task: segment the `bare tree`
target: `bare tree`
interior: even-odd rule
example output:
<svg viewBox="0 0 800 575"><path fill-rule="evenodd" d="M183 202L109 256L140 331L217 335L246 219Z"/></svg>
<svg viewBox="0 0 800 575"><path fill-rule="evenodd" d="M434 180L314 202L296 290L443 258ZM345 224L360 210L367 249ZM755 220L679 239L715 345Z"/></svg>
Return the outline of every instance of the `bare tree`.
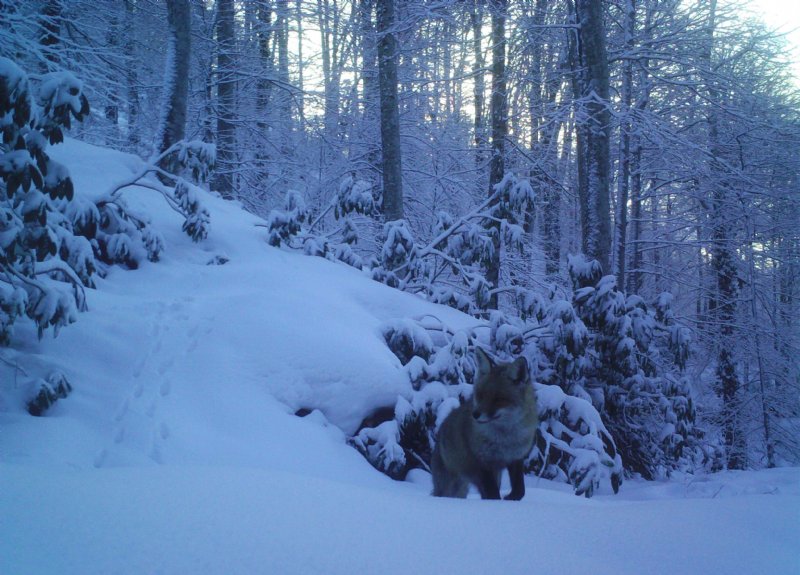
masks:
<svg viewBox="0 0 800 575"><path fill-rule="evenodd" d="M503 180L505 173L506 140L508 136L508 100L506 72L506 21L508 14L508 0L490 0L492 59L492 75L490 109L491 127L491 153L489 177L489 195L494 194L495 186ZM494 248L487 266L486 280L497 289L500 283L501 251L501 238L499 222L493 221L488 224L496 230L492 237ZM498 307L497 290L492 293L489 307L494 309Z"/></svg>
<svg viewBox="0 0 800 575"><path fill-rule="evenodd" d="M402 220L404 215L399 111L398 96L398 45L394 28L396 24L395 7L395 0L377 0L377 19L379 78L381 122L382 160L383 178L384 214L386 221Z"/></svg>
<svg viewBox="0 0 800 575"><path fill-rule="evenodd" d="M159 154L184 138L187 114L191 40L191 16L189 0L167 0L168 30L167 51L165 65L162 115L157 143ZM165 158L165 168L173 166L174 158Z"/></svg>
<svg viewBox="0 0 800 575"><path fill-rule="evenodd" d="M233 0L218 0L216 21L217 61L217 121L216 132L217 158L214 182L215 189L224 197L229 198L234 196L234 178L236 146L236 95L235 48L234 20L235 12Z"/></svg>
<svg viewBox="0 0 800 575"><path fill-rule="evenodd" d="M606 272L610 271L611 224L609 198L610 174L610 144L609 73L606 49L606 36L603 14L604 1L600 0L574 0L574 14L577 30L573 58L573 71L576 77L575 94L578 105L577 145L578 149L578 186L583 250L586 255L598 261Z"/></svg>

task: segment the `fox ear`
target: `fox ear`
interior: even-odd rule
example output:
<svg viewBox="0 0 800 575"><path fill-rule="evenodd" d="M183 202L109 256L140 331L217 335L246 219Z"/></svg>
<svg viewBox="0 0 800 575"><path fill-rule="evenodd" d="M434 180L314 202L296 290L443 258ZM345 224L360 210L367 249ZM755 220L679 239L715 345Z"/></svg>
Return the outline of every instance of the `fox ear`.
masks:
<svg viewBox="0 0 800 575"><path fill-rule="evenodd" d="M528 363L525 357L519 356L511 365L511 376L515 383L527 383L529 379L529 368Z"/></svg>
<svg viewBox="0 0 800 575"><path fill-rule="evenodd" d="M486 353L482 348L476 346L475 351L475 355L477 364L478 374L484 374L489 373L494 365L494 363L490 357Z"/></svg>

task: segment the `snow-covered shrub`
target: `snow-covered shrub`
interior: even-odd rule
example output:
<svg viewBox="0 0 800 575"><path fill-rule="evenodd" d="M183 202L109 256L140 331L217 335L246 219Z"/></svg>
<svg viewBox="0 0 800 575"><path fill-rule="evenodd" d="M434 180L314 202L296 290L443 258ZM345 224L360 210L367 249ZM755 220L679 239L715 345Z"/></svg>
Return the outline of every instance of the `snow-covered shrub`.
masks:
<svg viewBox="0 0 800 575"><path fill-rule="evenodd" d="M401 289L422 270L421 263L418 258L416 244L405 220L385 222L383 230L383 238L382 247L379 257L379 265L372 270L372 278L393 287Z"/></svg>
<svg viewBox="0 0 800 575"><path fill-rule="evenodd" d="M48 74L41 77L38 93L34 89L26 73L10 60L0 58L0 218L0 344L9 344L14 322L24 314L36 323L40 336L51 326L55 332L76 320L78 310L85 308L83 285L90 285L95 266L85 241L77 239L71 220L64 214L74 197L73 185L66 168L49 158L46 151L47 145L63 141L63 128L69 128L72 117L81 121L90 110L79 81L67 72Z"/></svg>
<svg viewBox="0 0 800 575"><path fill-rule="evenodd" d="M355 213L365 215L370 215L374 213L376 208L376 200L373 194L373 186L369 182L355 178L355 174L349 174L341 181L335 201L334 210L335 218L338 219L348 214Z"/></svg>
<svg viewBox="0 0 800 575"><path fill-rule="evenodd" d="M357 269L362 269L364 265L363 259L360 255L356 253L348 243L338 244L333 247L333 255L335 259Z"/></svg>
<svg viewBox="0 0 800 575"><path fill-rule="evenodd" d="M82 82L69 72L60 71L45 74L40 77L37 99L37 103L41 110L38 128L44 137L52 144L63 142L63 129L69 130L71 126L71 116L81 122L89 113L89 104L83 90Z"/></svg>
<svg viewBox="0 0 800 575"><path fill-rule="evenodd" d="M216 145L196 140L179 142L178 147L177 158L180 166L190 171L194 180L201 182L207 181L209 176L216 165Z"/></svg>
<svg viewBox="0 0 800 575"><path fill-rule="evenodd" d="M11 60L0 58L0 277L0 345L9 345L14 322L24 314L35 322L40 336L51 326L56 334L60 328L76 320L78 311L85 309L83 286L94 287L94 274L103 272L104 266L117 264L136 269L144 260L157 261L164 248L163 238L149 226L147 215L133 213L120 193L125 188L137 184L160 191L173 209L185 216L184 230L197 242L207 235L209 214L201 205L194 185L158 168L158 158L143 167L130 181L119 185L94 202L75 195L68 169L47 156L47 146L64 141L64 129L69 129L72 119L83 120L90 111L81 82L66 71L38 76L35 82ZM213 145L180 141L167 152L176 153L181 167L190 170L199 178L206 177L214 162ZM152 173L176 181L174 190L156 180L144 181Z"/></svg>
<svg viewBox="0 0 800 575"><path fill-rule="evenodd" d="M364 258L352 248L359 240L359 234L352 217L352 214L373 215L375 211L375 200L372 194L374 188L367 182L356 179L354 174L348 174L342 181L336 195L326 210L312 222L311 212L299 192L291 190L287 193L283 209L270 211L266 227L269 231L268 243L273 246L302 247L305 254L342 262L359 270L365 266ZM313 228L332 210L336 220L342 219L341 227L324 233L317 232Z"/></svg>
<svg viewBox="0 0 800 575"><path fill-rule="evenodd" d="M407 365L415 356L427 361L433 352L434 344L428 332L417 322L408 319L406 320L395 320L388 323L382 328L383 336L388 346L399 359L403 365Z"/></svg>
<svg viewBox="0 0 800 575"><path fill-rule="evenodd" d="M412 394L410 400L403 397L399 397L393 411L393 417L377 424L373 427L363 427L350 441L367 459L375 468L395 479L402 480L410 470L416 468L429 469L437 429L449 412L459 405L458 392L460 388L433 381Z"/></svg>
<svg viewBox="0 0 800 575"><path fill-rule="evenodd" d="M350 441L366 458L377 469L391 477L400 480L404 478L407 471L407 459L400 443L400 436L398 424L394 418L381 423L375 427L366 427L361 429Z"/></svg>
<svg viewBox="0 0 800 575"><path fill-rule="evenodd" d="M412 388L410 395L398 398L391 416L363 427L350 441L377 468L393 478L402 479L409 470L418 467L428 470L438 428L450 411L469 398L476 369L473 356L476 340L473 331L452 331L441 325L432 326L413 320L395 320L384 326L383 333L388 345L401 361ZM591 496L602 481L608 480L615 492L622 481L622 463L611 435L604 425L598 412L588 400L568 395L555 385L544 385L536 383L540 423L536 446L529 457L527 468L547 477L572 483L578 495ZM487 325L489 332L489 345L497 355L513 357L522 353L528 356L537 355L536 346L525 346L522 324L495 312Z"/></svg>
<svg viewBox="0 0 800 575"><path fill-rule="evenodd" d="M130 269L136 269L146 260L157 262L164 248L164 241L160 234L151 228L145 216L137 215L130 210L121 196L112 201L101 200L96 203L97 223L85 230L85 236L94 243L97 258L107 264L124 266Z"/></svg>
<svg viewBox="0 0 800 575"><path fill-rule="evenodd" d="M503 355L511 357L522 355L525 347L525 341L523 331L523 322L516 318L512 318L498 311L493 311L490 315L489 328L490 326L490 340L491 348Z"/></svg>
<svg viewBox="0 0 800 575"><path fill-rule="evenodd" d="M557 382L567 391L571 390L574 383L578 381L581 375L585 356L589 340L589 333L584 324L577 315L570 302L562 300L552 302L547 313L546 320L551 337L543 340L542 347L551 359L551 364Z"/></svg>
<svg viewBox="0 0 800 575"><path fill-rule="evenodd" d="M564 479L574 486L576 494L591 497L602 481L608 480L615 494L619 489L623 476L622 460L616 449L615 442L603 423L598 412L589 401L567 394L557 386L536 384L536 393L540 424L535 447L528 459L528 465L540 476L550 479Z"/></svg>
<svg viewBox="0 0 800 575"><path fill-rule="evenodd" d="M126 254L133 253L146 254L151 261L157 261L164 245L160 237L150 229L147 216L133 214L125 204L122 191L129 187L140 186L160 193L171 208L185 218L181 229L195 242L200 242L207 237L210 226L210 214L200 201L200 191L198 187L180 176L179 172L190 171L196 183L205 180L214 167L215 154L213 145L195 141L179 141L144 165L131 179L119 184L96 202L99 209L115 206L112 210L100 215L99 223L100 231L110 236L117 233L128 235L128 239L114 238L112 246L100 247L103 258L109 257L108 263L123 261L130 266L130 259ZM172 158L171 162L161 162L166 157ZM102 243L103 237L98 233L98 241ZM162 164L176 171L169 172Z"/></svg>
<svg viewBox="0 0 800 575"><path fill-rule="evenodd" d="M283 244L288 244L292 238L298 235L301 230L302 224L307 220L308 214L304 199L300 193L294 190L289 190L285 197L283 210L274 210L269 214L268 223L269 237L268 242L273 246L277 247Z"/></svg>
<svg viewBox="0 0 800 575"><path fill-rule="evenodd" d="M182 228L195 242L199 242L207 237L210 220L210 216L208 212L201 204L195 186L179 177L174 187L174 196L178 206L185 218ZM197 167L197 162L193 162L193 173L201 173L204 178L207 174L207 169L204 171Z"/></svg>
<svg viewBox="0 0 800 575"><path fill-rule="evenodd" d="M528 179L519 178L512 171L507 171L502 180L495 185L495 200L493 204L493 210L496 215L504 216L507 221L511 215L509 224L513 225L523 221L525 214L533 210L536 199L536 194Z"/></svg>
<svg viewBox="0 0 800 575"><path fill-rule="evenodd" d="M691 336L691 332L686 326L682 325L675 320L671 307L673 296L668 292L663 292L657 299L655 305L655 321L669 332L668 344L667 346L671 353L675 364L682 370L684 369L690 352Z"/></svg>
<svg viewBox="0 0 800 575"><path fill-rule="evenodd" d="M669 307L671 298L667 293L660 296L654 313L639 296L627 297L616 288L614 276L603 276L599 264L587 261L580 256L569 259L569 268L574 287L573 307L588 332L588 346L582 360L575 364L578 372L560 372L562 386L579 385L588 393L615 439L627 470L649 479L665 476L675 469L693 468L701 463L705 455L700 443L703 432L694 426L695 414L690 389L680 372L688 355L689 331L676 323ZM662 349L674 358L674 373L670 369Z"/></svg>
<svg viewBox="0 0 800 575"><path fill-rule="evenodd" d="M46 379L39 379L35 385L37 390L34 397L27 402L27 411L34 416L41 416L60 399L67 397L72 390L72 387L64 374L60 372L56 371L49 375Z"/></svg>
<svg viewBox="0 0 800 575"><path fill-rule="evenodd" d="M419 321L405 319L390 321L381 329L387 344L401 362L413 391L409 397L399 397L390 418L380 422L371 422L352 438L351 443L378 469L396 479L403 479L409 470L415 468L429 469L436 431L450 410L459 405L459 398L468 391L475 372L475 367L469 350L472 344L470 335L465 332L452 333L440 324L435 330L429 330Z"/></svg>

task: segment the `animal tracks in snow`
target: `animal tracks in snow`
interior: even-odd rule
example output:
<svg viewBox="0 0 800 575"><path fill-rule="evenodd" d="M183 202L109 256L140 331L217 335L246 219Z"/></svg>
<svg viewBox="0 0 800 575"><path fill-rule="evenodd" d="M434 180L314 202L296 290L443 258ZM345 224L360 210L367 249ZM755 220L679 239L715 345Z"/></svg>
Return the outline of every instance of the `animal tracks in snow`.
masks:
<svg viewBox="0 0 800 575"><path fill-rule="evenodd" d="M201 339L212 331L214 318L198 317L195 299L189 295L170 302L155 302L144 313L144 319L150 318L145 332L148 338L148 344L132 367L128 377L122 379L130 384L113 416L111 433L107 445L96 454L93 463L95 467L123 464L128 456L145 456L157 464L166 463L168 454L168 441L172 435L172 427L169 421L169 402L175 386L181 381L179 369L183 362L198 349Z"/></svg>

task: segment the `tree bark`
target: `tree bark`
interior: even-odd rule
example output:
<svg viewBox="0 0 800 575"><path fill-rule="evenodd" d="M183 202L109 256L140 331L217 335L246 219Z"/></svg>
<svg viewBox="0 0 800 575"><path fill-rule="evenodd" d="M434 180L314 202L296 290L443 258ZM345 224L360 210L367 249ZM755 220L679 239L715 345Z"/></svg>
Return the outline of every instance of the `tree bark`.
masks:
<svg viewBox="0 0 800 575"><path fill-rule="evenodd" d="M582 112L577 130L578 142L578 191L582 236L582 250L589 258L597 260L606 273L610 270L611 225L609 203L610 139L609 77L603 10L604 1L599 0L575 0L574 7L578 29L573 71L577 77L578 97Z"/></svg>
<svg viewBox="0 0 800 575"><path fill-rule="evenodd" d="M184 139L187 114L191 41L191 17L189 0L167 0L168 42L165 69L165 87L159 138L157 139L159 154L174 144ZM170 158L165 158L161 166L169 171L175 171L175 154Z"/></svg>
<svg viewBox="0 0 800 575"><path fill-rule="evenodd" d="M365 157L367 164L376 174L381 171L379 164L381 160L380 146L377 139L372 139L371 134L378 134L380 99L380 91L377 58L377 41L375 27L372 16L375 6L375 0L359 0L359 13L361 40L361 73L363 81L363 112L362 119L365 137L366 152Z"/></svg>
<svg viewBox="0 0 800 575"><path fill-rule="evenodd" d="M41 64L42 71L46 72L50 71L47 62L58 64L60 60L57 47L61 40L61 23L63 6L61 0L47 0L41 8L41 14L39 22L40 27L39 42L42 47L43 54L46 61Z"/></svg>
<svg viewBox="0 0 800 575"><path fill-rule="evenodd" d="M339 118L341 102L341 78L339 66L339 48L338 30L340 14L335 2L332 6L329 0L317 0L318 20L320 29L321 51L324 91L324 122L326 137L334 140L338 138L339 126Z"/></svg>
<svg viewBox="0 0 800 575"><path fill-rule="evenodd" d="M618 289L624 292L625 286L627 238L628 216L628 204L630 188L631 158L631 147L633 72L633 64L630 57L624 62L623 70L621 97L625 116L620 127L620 141L618 187L618 215L616 223L616 255L614 272L616 276ZM626 0L624 30L626 51L631 55L635 44L634 37L636 18L636 0Z"/></svg>
<svg viewBox="0 0 800 575"><path fill-rule="evenodd" d="M217 0L216 38L217 42L217 121L216 134L217 156L214 187L225 199L234 197L234 179L236 139L235 119L236 115L236 100L234 14L235 9L233 0Z"/></svg>
<svg viewBox="0 0 800 575"><path fill-rule="evenodd" d="M139 131L138 120L140 111L137 68L134 51L135 23L134 4L133 0L125 0L124 5L125 9L123 23L123 52L126 64L126 72L125 76L127 96L127 135L128 145L135 150L139 143Z"/></svg>
<svg viewBox="0 0 800 575"><path fill-rule="evenodd" d="M473 62L474 89L473 93L474 99L474 140L476 148L476 163L479 168L484 162L483 151L486 141L483 112L484 112L484 94L485 90L484 71L485 64L482 45L483 11L483 0L472 0L470 15L472 34Z"/></svg>
<svg viewBox="0 0 800 575"><path fill-rule="evenodd" d="M296 0L295 13L298 39L297 44L298 90L297 98L298 115L298 119L301 126L305 126L305 105L304 96L305 92L304 83L304 70L305 66L304 62L303 47L304 42L303 37L303 25L302 0Z"/></svg>
<svg viewBox="0 0 800 575"><path fill-rule="evenodd" d="M402 176L397 64L399 56L397 40L395 34L396 15L395 10L395 0L377 0L377 11L378 53L381 126L383 183L383 213L386 221L400 220L404 218L403 201Z"/></svg>
<svg viewBox="0 0 800 575"><path fill-rule="evenodd" d="M505 29L508 5L508 0L489 0L491 13L492 78L490 108L491 128L491 153L489 179L489 196L494 193L496 185L502 181L505 175L505 148L508 131L508 100L505 61L506 42ZM494 288L499 288L501 272L502 245L499 221L494 220L488 223L494 230L492 234L493 252L487 265L486 280ZM490 298L489 307L497 310L499 303L497 293L493 292Z"/></svg>

